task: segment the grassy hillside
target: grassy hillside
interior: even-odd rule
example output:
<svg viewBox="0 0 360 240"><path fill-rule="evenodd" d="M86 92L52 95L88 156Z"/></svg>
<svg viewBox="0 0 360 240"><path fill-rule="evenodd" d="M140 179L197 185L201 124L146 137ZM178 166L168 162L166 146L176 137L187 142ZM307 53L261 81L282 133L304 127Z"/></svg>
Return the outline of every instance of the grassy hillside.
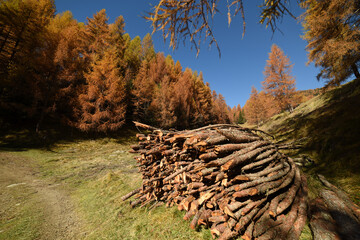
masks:
<svg viewBox="0 0 360 240"><path fill-rule="evenodd" d="M351 82L315 97L299 106L291 113L283 113L275 116L260 128L274 135L277 141L282 143L297 141L303 144L302 150L290 151L287 153L295 157L301 154L306 154L314 160L315 164L305 169L309 174L310 178L309 181L316 193L316 182L313 177L315 173L320 173L326 176L329 180L349 193L356 202L360 204L360 80L355 80Z"/></svg>

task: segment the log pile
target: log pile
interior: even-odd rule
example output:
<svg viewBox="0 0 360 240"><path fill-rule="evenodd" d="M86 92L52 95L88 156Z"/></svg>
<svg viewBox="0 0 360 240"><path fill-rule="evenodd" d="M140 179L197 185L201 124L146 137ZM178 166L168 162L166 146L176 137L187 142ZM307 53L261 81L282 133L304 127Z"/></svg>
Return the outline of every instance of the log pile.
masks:
<svg viewBox="0 0 360 240"><path fill-rule="evenodd" d="M142 186L126 195L121 199L135 198L130 203L132 207L139 206L154 206L163 201L168 206L176 205L179 210L187 211L183 219L190 220L190 227L195 229L201 226L209 227L214 238L217 236L221 239L231 239L240 235L244 239L298 239L306 221L307 203L307 189L306 180L294 163L292 159L279 152L276 146L256 133L251 129L242 128L236 125L226 125L222 124L186 131L165 131L151 128L152 134L136 134L140 144L132 146L133 152L138 152L141 156L136 157L143 180ZM138 124L137 126L145 127L148 125Z"/></svg>

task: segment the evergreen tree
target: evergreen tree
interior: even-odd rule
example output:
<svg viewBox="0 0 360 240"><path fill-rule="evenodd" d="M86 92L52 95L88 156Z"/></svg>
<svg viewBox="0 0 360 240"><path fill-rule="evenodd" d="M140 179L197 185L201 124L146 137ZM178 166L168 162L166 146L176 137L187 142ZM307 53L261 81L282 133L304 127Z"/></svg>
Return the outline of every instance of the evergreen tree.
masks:
<svg viewBox="0 0 360 240"><path fill-rule="evenodd" d="M357 78L360 78L360 74L358 68L360 61L360 7L358 1L354 0L330 0L326 1L314 0L307 0L303 5L306 10L304 17L303 25L305 29L305 34L303 37L307 40L308 44L306 48L309 52L309 62L314 62L316 66L321 66L321 71L318 76L318 79L323 78L327 80L328 86L333 85L338 85L353 75Z"/></svg>
<svg viewBox="0 0 360 240"><path fill-rule="evenodd" d="M292 66L289 59L277 45L273 44L271 48L271 52L269 54L269 59L267 60L264 73L265 77L264 81L262 83L263 88L266 94L269 94L273 96L276 103L281 111L286 110L291 110L295 104L293 97L296 91L295 84L295 79L291 76L291 72Z"/></svg>
<svg viewBox="0 0 360 240"><path fill-rule="evenodd" d="M83 49L82 53L87 64L87 68L84 74L86 82L84 93L79 96L81 107L81 118L78 125L81 130L86 131L98 131L105 132L117 130L124 124L126 108L125 97L125 79L120 74L117 57L118 57L118 46L110 44L114 42L108 23L105 10L102 10L93 16L93 18L88 20L82 35Z"/></svg>
<svg viewBox="0 0 360 240"><path fill-rule="evenodd" d="M252 87L250 97L247 101L244 106L244 112L247 122L258 125L266 119L266 110L263 104L259 98L258 90L254 87Z"/></svg>

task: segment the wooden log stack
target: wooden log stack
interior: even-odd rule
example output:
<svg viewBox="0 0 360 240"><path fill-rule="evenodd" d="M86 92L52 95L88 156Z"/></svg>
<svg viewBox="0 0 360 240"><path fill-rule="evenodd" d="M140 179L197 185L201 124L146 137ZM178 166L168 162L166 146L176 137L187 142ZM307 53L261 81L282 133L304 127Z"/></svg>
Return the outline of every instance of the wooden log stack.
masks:
<svg viewBox="0 0 360 240"><path fill-rule="evenodd" d="M153 206L163 201L168 206L177 205L178 209L186 212L184 219L190 221L190 227L195 229L201 226L209 227L214 238L229 239L240 236L244 239L298 239L306 221L307 203L307 189L306 180L294 163L292 159L279 152L276 146L259 135L253 130L240 127L236 125L218 124L193 130L181 131L167 131L151 128L152 132L148 135L138 134L139 144L132 147L133 151L141 154L136 157L143 180L141 188L133 191L123 197L124 201L134 195L134 200L130 201L131 206ZM142 128L148 125L135 123Z"/></svg>

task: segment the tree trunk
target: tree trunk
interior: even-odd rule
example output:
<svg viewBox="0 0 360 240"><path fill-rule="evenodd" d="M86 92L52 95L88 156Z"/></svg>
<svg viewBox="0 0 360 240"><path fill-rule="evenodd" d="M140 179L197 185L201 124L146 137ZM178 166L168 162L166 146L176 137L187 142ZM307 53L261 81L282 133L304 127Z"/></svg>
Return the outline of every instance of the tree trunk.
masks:
<svg viewBox="0 0 360 240"><path fill-rule="evenodd" d="M355 77L359 79L360 78L360 74L358 69L356 65L357 64L352 64L351 67L354 73L355 76L357 76Z"/></svg>

